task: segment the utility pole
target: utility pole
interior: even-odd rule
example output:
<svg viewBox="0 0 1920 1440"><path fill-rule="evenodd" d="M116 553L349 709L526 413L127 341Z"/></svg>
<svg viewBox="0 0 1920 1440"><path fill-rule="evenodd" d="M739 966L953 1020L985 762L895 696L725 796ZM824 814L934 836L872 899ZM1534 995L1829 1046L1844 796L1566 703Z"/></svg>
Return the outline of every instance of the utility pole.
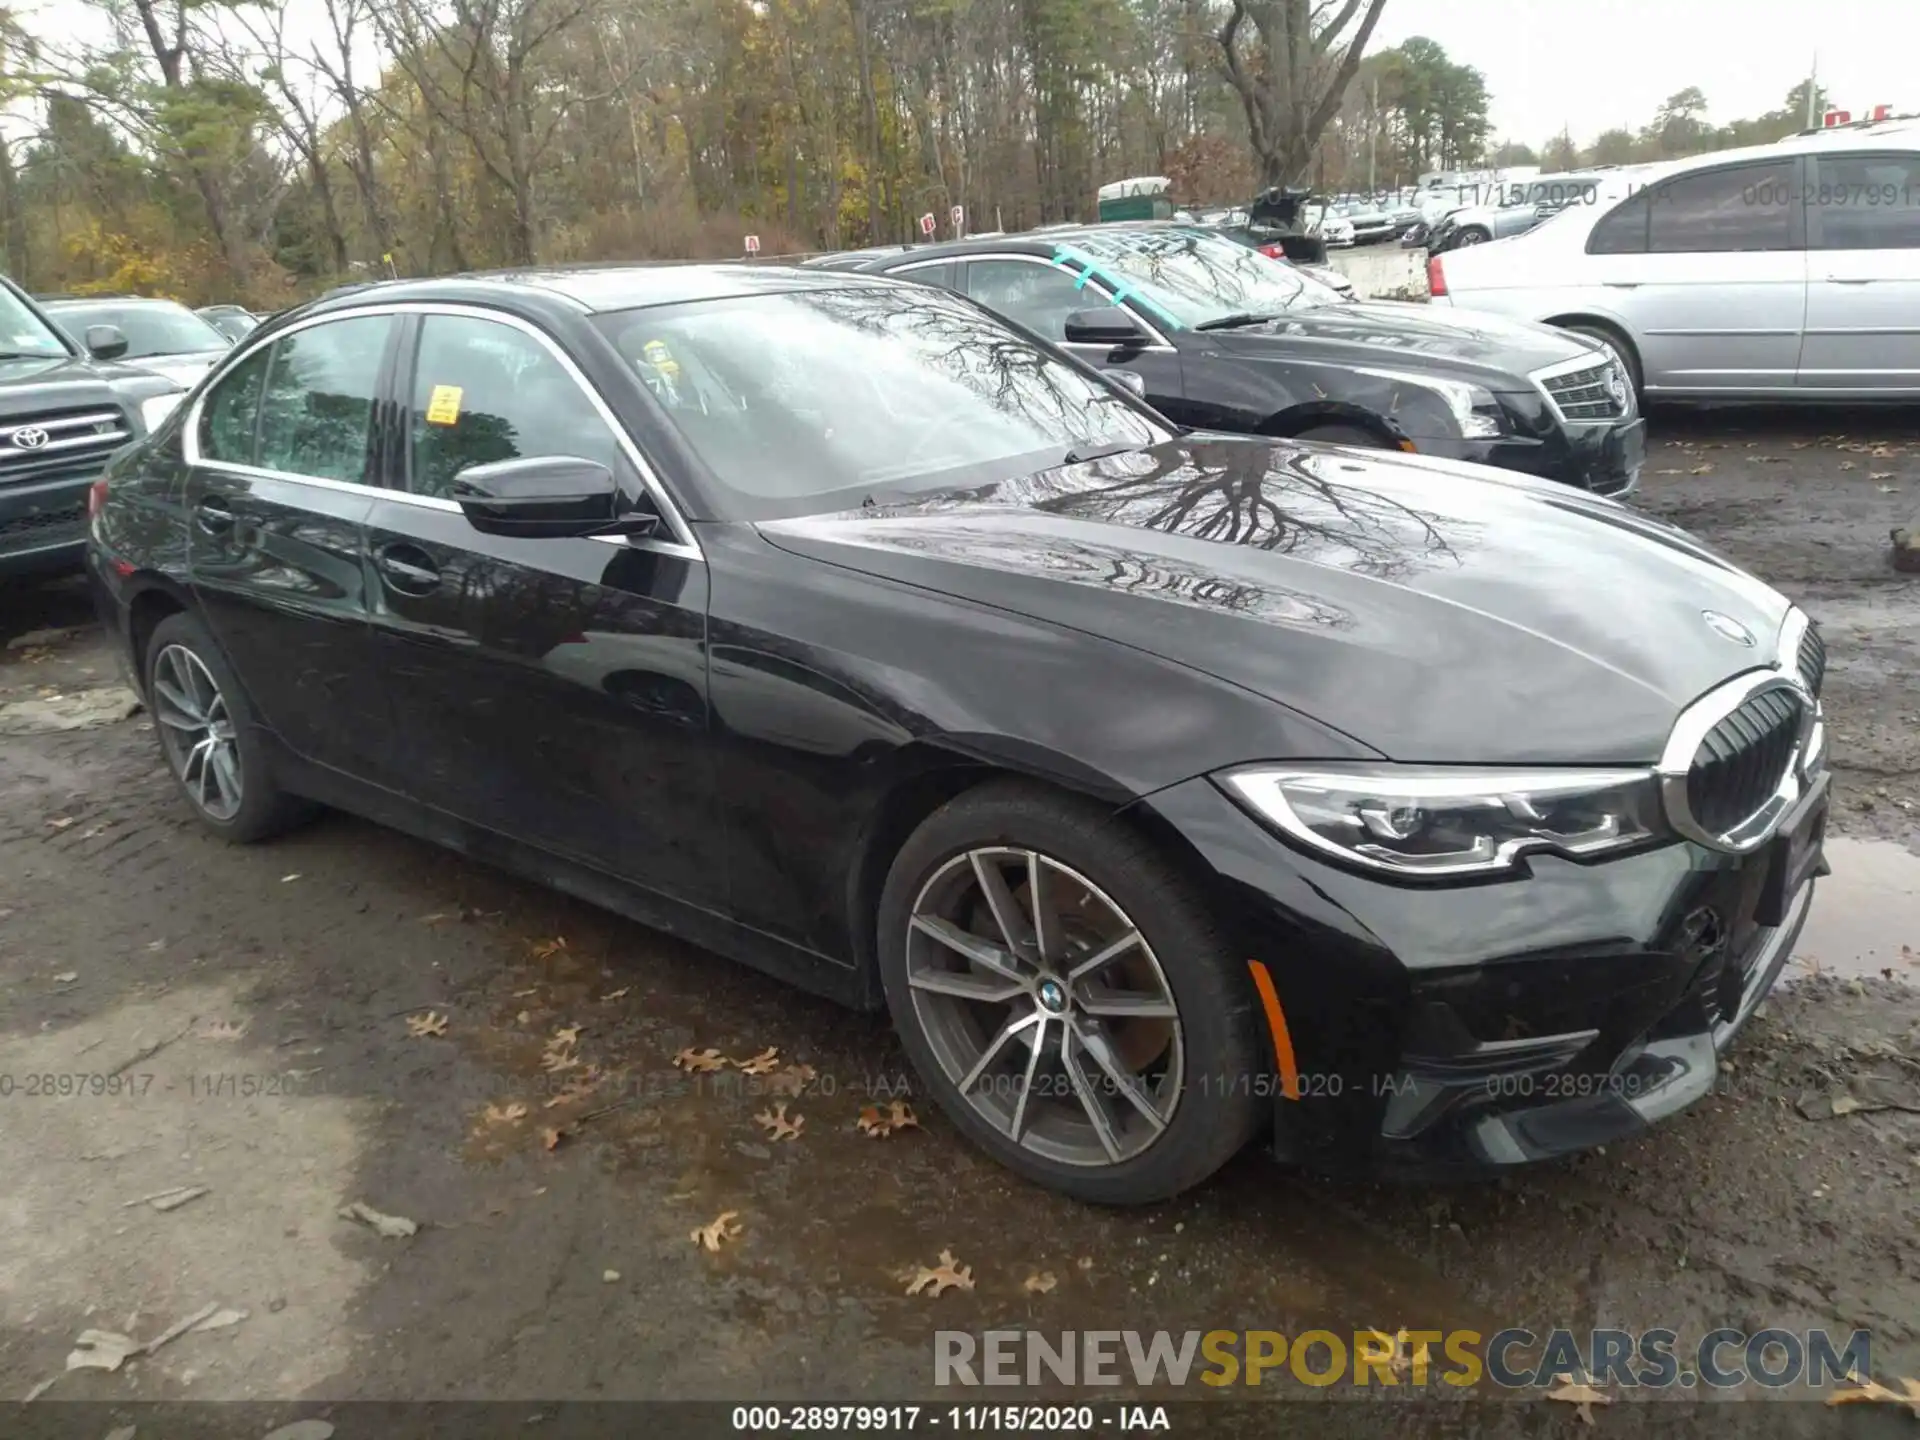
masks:
<svg viewBox="0 0 1920 1440"><path fill-rule="evenodd" d="M1379 124L1378 97L1378 77L1376 73L1371 79L1371 91L1369 117L1368 193L1370 198L1377 194L1376 173L1376 153Z"/></svg>
<svg viewBox="0 0 1920 1440"><path fill-rule="evenodd" d="M1817 91L1818 55L1816 50L1813 56L1813 62L1809 77L1806 104L1805 128L1812 129L1815 124L1816 97Z"/></svg>

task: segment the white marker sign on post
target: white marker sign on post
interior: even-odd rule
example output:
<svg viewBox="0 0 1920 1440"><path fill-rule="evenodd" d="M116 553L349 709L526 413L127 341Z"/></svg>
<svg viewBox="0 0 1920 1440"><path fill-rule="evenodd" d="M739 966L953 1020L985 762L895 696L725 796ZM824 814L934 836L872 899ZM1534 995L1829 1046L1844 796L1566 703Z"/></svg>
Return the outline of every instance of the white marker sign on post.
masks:
<svg viewBox="0 0 1920 1440"><path fill-rule="evenodd" d="M919 227L923 234L930 238L936 233L937 223L933 213L929 212L920 217Z"/></svg>
<svg viewBox="0 0 1920 1440"><path fill-rule="evenodd" d="M745 254L756 255L761 251L760 239L757 235L749 234L744 237Z"/></svg>
<svg viewBox="0 0 1920 1440"><path fill-rule="evenodd" d="M955 204L950 210L950 219L955 239L960 238L964 231L965 221L965 212L963 207Z"/></svg>

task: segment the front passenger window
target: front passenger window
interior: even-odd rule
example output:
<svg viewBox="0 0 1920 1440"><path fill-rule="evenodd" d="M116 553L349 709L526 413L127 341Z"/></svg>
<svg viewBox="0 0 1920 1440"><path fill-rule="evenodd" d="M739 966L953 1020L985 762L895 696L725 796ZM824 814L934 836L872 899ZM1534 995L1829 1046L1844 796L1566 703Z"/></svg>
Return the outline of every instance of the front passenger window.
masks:
<svg viewBox="0 0 1920 1440"><path fill-rule="evenodd" d="M378 378L394 319L385 314L326 321L286 336L274 343L260 407L258 466L276 471L358 484L376 483L368 474L370 424Z"/></svg>
<svg viewBox="0 0 1920 1440"><path fill-rule="evenodd" d="M209 392L201 414L198 443L203 460L249 466L255 463L256 422L271 346L257 351L223 377Z"/></svg>

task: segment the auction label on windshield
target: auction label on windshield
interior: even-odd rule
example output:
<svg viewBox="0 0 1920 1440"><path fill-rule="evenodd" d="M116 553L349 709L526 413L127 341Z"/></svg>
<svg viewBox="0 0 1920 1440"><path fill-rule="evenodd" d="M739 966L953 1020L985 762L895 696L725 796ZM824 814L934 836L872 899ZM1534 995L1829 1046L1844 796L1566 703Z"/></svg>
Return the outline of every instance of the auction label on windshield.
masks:
<svg viewBox="0 0 1920 1440"><path fill-rule="evenodd" d="M438 425L452 425L458 422L463 392L460 386L438 385L433 388L425 417L428 423Z"/></svg>

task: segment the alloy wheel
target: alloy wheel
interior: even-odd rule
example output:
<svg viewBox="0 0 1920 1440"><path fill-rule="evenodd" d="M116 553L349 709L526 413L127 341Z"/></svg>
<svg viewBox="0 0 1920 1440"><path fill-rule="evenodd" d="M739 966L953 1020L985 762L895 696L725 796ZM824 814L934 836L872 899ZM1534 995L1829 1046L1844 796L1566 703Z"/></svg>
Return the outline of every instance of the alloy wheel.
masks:
<svg viewBox="0 0 1920 1440"><path fill-rule="evenodd" d="M906 940L906 977L915 1017L943 1072L969 1106L1012 1143L1056 1162L1082 1166L1112 1166L1142 1154L1163 1135L1179 1101L1185 1072L1179 1009L1165 974L1143 934L1117 903L1077 871L1031 848L993 846L971 849L946 861L922 887L911 912Z"/></svg>
<svg viewBox="0 0 1920 1440"><path fill-rule="evenodd" d="M153 669L153 712L170 765L192 802L214 821L225 822L237 815L243 800L243 785L235 727L224 697L208 668L192 650L178 644L165 647L156 658Z"/></svg>

